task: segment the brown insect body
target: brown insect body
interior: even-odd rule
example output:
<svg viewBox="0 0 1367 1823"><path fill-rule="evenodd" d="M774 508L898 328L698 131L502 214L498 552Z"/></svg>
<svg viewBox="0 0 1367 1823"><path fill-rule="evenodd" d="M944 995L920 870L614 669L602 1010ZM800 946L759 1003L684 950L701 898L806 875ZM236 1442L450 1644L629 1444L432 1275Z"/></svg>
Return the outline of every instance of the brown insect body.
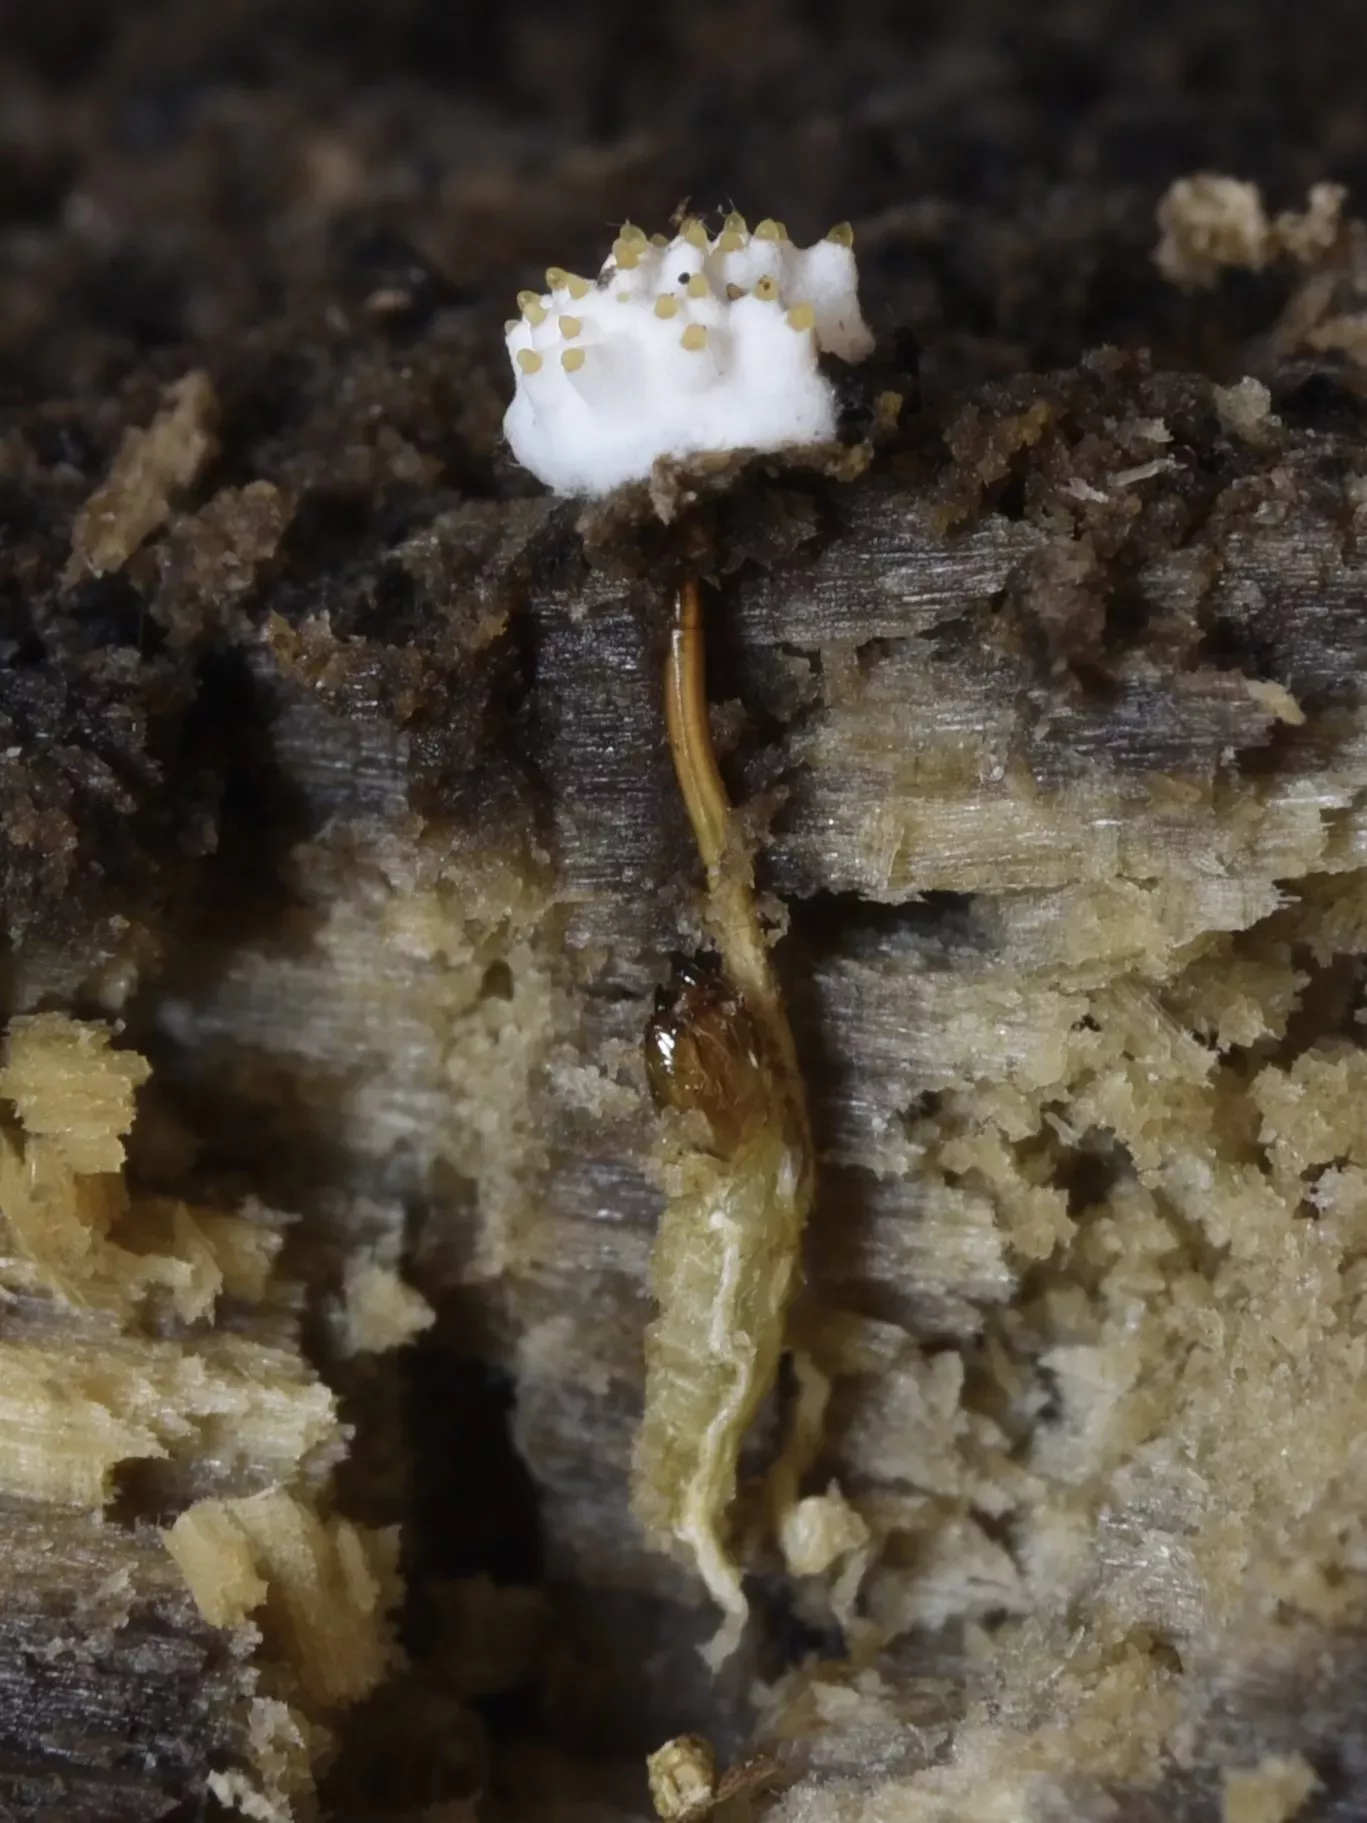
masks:
<svg viewBox="0 0 1367 1823"><path fill-rule="evenodd" d="M661 994L646 1033L646 1070L652 1097L659 1110L701 1115L711 1133L715 1149L724 1157L734 1153L746 1131L763 1120L769 1107L769 1073L760 1032L742 997L729 987L718 971L690 962L679 965L670 991Z"/></svg>

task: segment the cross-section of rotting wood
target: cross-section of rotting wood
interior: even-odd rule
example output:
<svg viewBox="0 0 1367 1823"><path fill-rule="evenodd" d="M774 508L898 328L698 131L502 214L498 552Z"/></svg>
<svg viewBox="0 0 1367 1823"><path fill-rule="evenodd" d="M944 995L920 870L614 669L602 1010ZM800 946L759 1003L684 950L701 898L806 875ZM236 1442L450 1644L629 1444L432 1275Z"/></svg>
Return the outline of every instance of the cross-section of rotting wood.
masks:
<svg viewBox="0 0 1367 1823"><path fill-rule="evenodd" d="M623 1823L650 1815L647 1755L679 1742L655 1788L687 1813L832 1823L1353 1814L1362 1807L1364 1399L1367 501L1362 28L1352 7L957 4L475 5L260 0L106 9L18 0L0 33L0 1810L76 1823L208 1814L440 1823ZM710 946L699 869L663 735L660 695L672 590L684 565L704 583L712 728L807 1086L819 1169L779 1363L709 1524L744 1577L744 1643L716 1672L702 1655L717 1618L696 1571L638 1523L674 1438L642 1424L649 1325L688 1331L696 1256L661 1210L729 1156L707 1121L658 1118L642 1048L657 990ZM551 261L582 270L622 221L665 222L683 200L784 218L802 241L849 217L876 354L839 392L841 443L795 460L700 459L588 508L544 496L502 447L505 316Z"/></svg>

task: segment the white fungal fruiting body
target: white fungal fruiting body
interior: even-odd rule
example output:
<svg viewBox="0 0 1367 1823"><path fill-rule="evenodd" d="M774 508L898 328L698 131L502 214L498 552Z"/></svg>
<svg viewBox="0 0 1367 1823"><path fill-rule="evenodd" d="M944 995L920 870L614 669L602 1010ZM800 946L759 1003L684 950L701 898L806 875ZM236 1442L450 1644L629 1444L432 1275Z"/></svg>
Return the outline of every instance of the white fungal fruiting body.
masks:
<svg viewBox="0 0 1367 1823"><path fill-rule="evenodd" d="M829 440L837 430L834 388L818 368L819 353L855 362L871 352L873 341L860 312L850 231L844 227L807 249L796 248L778 223L764 222L752 235L734 215L715 238L693 220L671 242L625 226L595 282L551 268L546 294L521 293L522 315L508 326L507 341L517 387L503 427L517 460L558 493L593 496L647 476L657 458L738 449L765 451Z"/></svg>

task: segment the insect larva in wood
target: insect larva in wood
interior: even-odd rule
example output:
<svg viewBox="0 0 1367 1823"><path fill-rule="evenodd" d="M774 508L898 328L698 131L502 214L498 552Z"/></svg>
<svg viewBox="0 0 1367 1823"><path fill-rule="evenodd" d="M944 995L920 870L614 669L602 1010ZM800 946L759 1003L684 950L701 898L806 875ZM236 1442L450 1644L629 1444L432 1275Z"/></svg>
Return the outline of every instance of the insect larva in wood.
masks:
<svg viewBox="0 0 1367 1823"><path fill-rule="evenodd" d="M666 724L680 789L707 874L707 913L722 961L718 972L687 966L646 1032L647 1071L654 1100L671 1118L665 1178L668 1197L652 1261L652 1284L660 1311L646 1339L646 1401L633 1464L633 1508L660 1542L684 1544L725 1618L706 1655L714 1666L735 1650L748 1613L738 1565L726 1550L725 1531L744 1433L775 1377L813 1184L812 1152L802 1080L755 902L750 854L739 837L711 745L705 686L701 600L695 579L679 588L665 679Z"/></svg>
<svg viewBox="0 0 1367 1823"><path fill-rule="evenodd" d="M682 1735L669 1740L647 1758L647 1772L653 1802L660 1823L698 1823L733 1800L773 1782L782 1775L779 1761L767 1754L756 1755L732 1766L718 1778L715 1754L708 1740L698 1735Z"/></svg>
<svg viewBox="0 0 1367 1823"><path fill-rule="evenodd" d="M669 1197L651 1265L659 1315L648 1331L646 1409L634 1452L635 1511L650 1532L685 1544L726 1619L707 1655L715 1665L735 1648L748 1612L738 1567L725 1550L725 1528L743 1435L776 1374L811 1186L805 1132L779 1060L771 1055L762 1027L723 976L687 966L647 1031L647 1064L652 1094L672 1122L666 1179Z"/></svg>

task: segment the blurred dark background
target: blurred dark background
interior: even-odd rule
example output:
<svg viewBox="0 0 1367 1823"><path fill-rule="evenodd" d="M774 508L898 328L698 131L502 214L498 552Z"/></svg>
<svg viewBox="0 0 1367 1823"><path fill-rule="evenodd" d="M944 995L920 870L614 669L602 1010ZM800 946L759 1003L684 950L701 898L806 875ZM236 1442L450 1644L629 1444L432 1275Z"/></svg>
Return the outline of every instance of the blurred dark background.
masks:
<svg viewBox="0 0 1367 1823"><path fill-rule="evenodd" d="M91 382L107 389L158 351L237 334L330 300L345 308L415 261L423 273L418 308L485 308L495 330L516 290L549 262L589 266L623 216L657 226L681 200L783 217L800 238L845 217L856 221L871 315L880 328L910 323L925 340L933 368L962 378L1070 361L1099 340L1156 342L1160 358L1197 358L1190 315L1150 267L1154 201L1177 174L1211 167L1264 181L1272 207L1300 205L1308 182L1329 176L1367 191L1366 12L1352 0L1057 0L1028 6L1017 0L657 0L178 0L10 0L0 12L0 403Z"/></svg>

